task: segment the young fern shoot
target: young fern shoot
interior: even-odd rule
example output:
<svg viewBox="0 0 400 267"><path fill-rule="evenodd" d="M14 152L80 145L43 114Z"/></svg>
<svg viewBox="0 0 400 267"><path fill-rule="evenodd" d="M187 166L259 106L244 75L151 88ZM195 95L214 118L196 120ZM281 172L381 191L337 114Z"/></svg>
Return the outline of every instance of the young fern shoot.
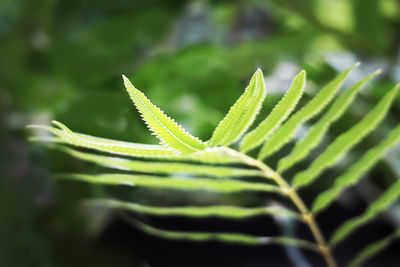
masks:
<svg viewBox="0 0 400 267"><path fill-rule="evenodd" d="M308 186L326 170L334 165L382 122L399 91L399 85L390 90L366 116L336 139L304 170L295 174L293 179L281 175L307 157L322 141L330 126L342 116L351 105L360 89L380 72L369 74L337 97L340 87L358 63L340 74L323 88L302 108L294 112L305 88L306 74L304 70L295 77L288 91L271 112L262 122L251 131L246 133L260 111L266 92L262 71L258 69L254 74L244 92L221 121L209 141L204 142L193 136L155 105L123 75L124 83L130 97L149 129L161 141L159 146L118 141L76 133L57 121L53 122L56 127L35 125L31 127L50 132L54 136L45 140L36 137L32 140L56 143L53 147L72 156L110 169L110 173L96 174L60 174L58 178L76 180L105 185L122 185L162 189L208 191L228 194L233 193L249 194L253 192L266 192L272 196L279 194L291 200L297 211L290 208L256 207L249 208L223 205L172 207L149 206L117 200L101 199L85 201L89 205L97 205L156 216L179 216L193 218L218 217L228 219L243 219L255 216L283 216L307 225L315 240L280 237L263 237L234 233L207 233L161 230L135 219L130 219L132 225L151 235L169 239L178 239L196 242L215 241L248 245L275 245L294 246L320 253L329 267L337 266L333 251L334 246L347 237L357 228L371 221L400 197L400 183L395 183L359 217L350 220L341 225L327 244L314 216L327 207L345 190L359 181L364 173L371 169L390 149L400 142L400 125L392 130L385 139L366 153L338 178L334 181L333 185L318 196L309 210L297 192L297 188ZM279 161L277 169L270 167L264 160L278 151L291 140L299 127L321 113L329 105L321 117L310 129L303 139L295 142L294 149ZM376 253L399 235L398 232L361 252L352 262L354 266ZM251 157L246 152L261 146L258 158ZM265 178L265 182L256 182L238 178L259 177ZM240 140L240 151L227 147ZM67 146L90 149L84 152ZM113 173L112 169L127 172L122 174ZM112 155L100 155L95 152L107 153Z"/></svg>

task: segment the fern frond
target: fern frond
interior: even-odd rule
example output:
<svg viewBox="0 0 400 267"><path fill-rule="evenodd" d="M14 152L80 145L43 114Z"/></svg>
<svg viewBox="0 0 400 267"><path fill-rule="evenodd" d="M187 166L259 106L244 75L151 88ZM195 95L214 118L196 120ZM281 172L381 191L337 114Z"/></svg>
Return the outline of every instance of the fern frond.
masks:
<svg viewBox="0 0 400 267"><path fill-rule="evenodd" d="M237 141L253 122L261 107L266 94L266 90L264 86L263 74L260 68L254 74L244 92L241 96L231 108L228 113L218 125L209 141L209 145L212 147L219 146L227 146Z"/></svg>
<svg viewBox="0 0 400 267"><path fill-rule="evenodd" d="M358 143L367 135L377 127L384 118L393 101L398 93L399 87L395 86L392 90L387 93L380 101L361 121L341 135L331 144L327 148L311 165L308 169L297 174L293 180L293 186L298 187L306 186L316 179L324 170L335 164L353 147Z"/></svg>
<svg viewBox="0 0 400 267"><path fill-rule="evenodd" d="M327 190L322 193L317 197L312 206L312 212L319 212L328 207L331 202L335 200L338 195L349 186L357 183L366 172L370 169L395 145L400 142L400 125L393 129L390 133L386 139L363 155L360 160L354 163L350 168L350 169L336 179L334 185Z"/></svg>
<svg viewBox="0 0 400 267"><path fill-rule="evenodd" d="M369 259L382 251L390 245L391 243L400 238L400 229L397 229L395 232L388 236L382 239L370 244L360 251L351 261L348 266L351 267L357 267Z"/></svg>
<svg viewBox="0 0 400 267"><path fill-rule="evenodd" d="M264 144L258 156L258 158L262 160L276 152L283 146L289 142L292 138L296 130L304 123L318 114L325 106L329 104L348 75L351 70L360 64L356 64L342 73L318 92L318 94L300 110L292 116L279 128L270 136Z"/></svg>
<svg viewBox="0 0 400 267"><path fill-rule="evenodd" d="M184 174L215 177L240 177L263 176L263 173L259 170L234 167L217 166L175 162L154 162L133 160L122 158L99 155L91 153L82 152L62 146L55 146L54 148L65 152L74 157L103 166L116 169L146 173L163 174Z"/></svg>
<svg viewBox="0 0 400 267"><path fill-rule="evenodd" d="M148 206L135 203L128 203L123 201L102 199L96 200L89 200L84 203L93 206L99 206L120 209L128 211L138 212L150 215L163 216L179 216L197 218L203 218L214 217L232 219L245 219L250 217L266 215L271 216L284 217L294 219L301 221L302 217L298 213L282 208L265 207L247 208L232 206L194 206L170 207Z"/></svg>
<svg viewBox="0 0 400 267"><path fill-rule="evenodd" d="M249 191L253 191L277 193L282 193L282 190L278 187L274 185L259 183L247 182L236 180L220 180L190 177L172 177L152 176L140 175L118 174L105 174L97 175L75 174L63 174L58 176L57 178L81 181L97 184L112 185L122 185L137 186L149 188L171 189L178 190L205 190L223 193L231 193Z"/></svg>
<svg viewBox="0 0 400 267"><path fill-rule="evenodd" d="M216 164L233 163L238 163L240 160L229 155L223 149L217 148L207 148L204 150L189 155L177 154L174 150L161 145L156 145L142 144L119 141L103 138L96 137L84 134L74 132L59 122L53 121L53 123L59 126L61 130L53 127L38 125L29 125L28 128L38 128L50 132L56 136L56 139L50 140L53 142L67 144L79 147L86 148L108 153L139 158L145 158L169 160L177 160ZM43 140L39 137L39 141L48 141L47 140Z"/></svg>
<svg viewBox="0 0 400 267"><path fill-rule="evenodd" d="M334 102L327 112L323 116L314 126L312 126L305 137L297 142L294 148L291 153L286 157L282 158L278 163L278 172L281 173L285 171L303 159L308 156L309 152L317 146L322 140L324 136L331 124L335 122L345 112L348 107L352 102L356 96L357 92L369 81L375 76L381 72L377 71L367 76L354 85L340 96Z"/></svg>
<svg viewBox="0 0 400 267"><path fill-rule="evenodd" d="M131 99L140 113L143 119L149 128L158 139L166 146L184 154L188 154L203 150L206 148L206 144L195 137L194 137L187 132L172 119L165 114L161 109L156 106L140 91L134 87L127 77L123 75L124 83Z"/></svg>
<svg viewBox="0 0 400 267"><path fill-rule="evenodd" d="M335 232L332 236L330 243L333 245L336 245L347 237L358 228L364 225L378 216L381 212L386 210L390 206L400 197L400 181L397 181L392 185L376 200L371 204L368 207L364 213L358 217L349 220L342 224Z"/></svg>
<svg viewBox="0 0 400 267"><path fill-rule="evenodd" d="M217 242L230 243L244 245L270 245L293 246L299 247L305 249L311 250L318 253L319 249L317 245L308 241L293 238L285 237L261 237L243 234L235 233L226 233L198 232L183 232L175 231L163 230L150 226L139 221L135 219L129 218L130 222L141 230L146 233L160 238L178 240L186 240L192 242L210 242L212 241Z"/></svg>
<svg viewBox="0 0 400 267"><path fill-rule="evenodd" d="M293 111L302 95L305 84L306 72L303 70L294 78L290 88L283 98L279 102L270 113L265 120L264 120L252 131L245 135L240 145L240 150L244 152L248 151L256 147L266 140L270 134L272 134L291 113Z"/></svg>

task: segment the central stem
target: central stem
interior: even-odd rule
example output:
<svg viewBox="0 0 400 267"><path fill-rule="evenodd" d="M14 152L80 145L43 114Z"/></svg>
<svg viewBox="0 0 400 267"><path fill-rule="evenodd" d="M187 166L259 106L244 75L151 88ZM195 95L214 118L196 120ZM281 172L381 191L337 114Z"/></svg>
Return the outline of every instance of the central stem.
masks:
<svg viewBox="0 0 400 267"><path fill-rule="evenodd" d="M302 216L304 221L308 226L312 233L319 247L319 249L326 262L328 267L336 267L338 266L331 252L331 248L327 244L323 235L318 225L315 220L313 215L308 209L295 190L285 181L281 175L259 160L257 160L235 150L229 148L225 148L227 152L239 158L248 165L256 167L262 171L265 176L275 181L283 190L283 191L287 196L294 204L300 212Z"/></svg>

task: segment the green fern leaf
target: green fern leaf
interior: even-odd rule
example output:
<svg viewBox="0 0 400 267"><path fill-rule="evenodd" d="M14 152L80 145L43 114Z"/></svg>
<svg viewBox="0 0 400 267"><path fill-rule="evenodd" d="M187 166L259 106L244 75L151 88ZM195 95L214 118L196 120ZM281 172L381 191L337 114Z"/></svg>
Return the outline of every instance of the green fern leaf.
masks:
<svg viewBox="0 0 400 267"><path fill-rule="evenodd" d="M206 144L188 133L179 125L173 120L163 113L164 112L156 106L140 91L133 86L129 79L123 76L125 86L129 94L131 99L140 113L143 119L149 128L164 145L184 154L188 154L203 150L206 148Z"/></svg>
<svg viewBox="0 0 400 267"><path fill-rule="evenodd" d="M398 93L399 87L397 86L384 96L381 100L362 120L350 129L341 135L314 161L308 169L297 174L293 181L293 185L296 187L306 186L316 179L323 171L336 163L354 146L358 143L368 134L375 129L384 118L393 101Z"/></svg>
<svg viewBox="0 0 400 267"><path fill-rule="evenodd" d="M195 206L173 207L165 207L147 206L135 203L129 203L116 200L99 199L97 200L89 200L84 203L93 206L99 206L113 208L142 213L150 215L163 216L178 216L198 218L204 218L213 217L233 219L245 219L251 217L263 215L282 217L294 219L302 221L302 217L298 213L282 208L262 207L250 208L246 208L234 206L209 206L201 207Z"/></svg>
<svg viewBox="0 0 400 267"><path fill-rule="evenodd" d="M361 159L351 166L349 170L336 179L334 185L324 192L319 195L314 202L312 208L313 212L319 212L328 207L331 202L335 200L338 195L349 186L357 183L362 176L364 174L376 164L388 151L391 148L400 142L400 125L391 131L387 138L378 145L371 149L365 154L363 155Z"/></svg>
<svg viewBox="0 0 400 267"><path fill-rule="evenodd" d="M340 242L347 237L358 228L364 225L375 218L377 216L383 211L384 211L397 200L400 196L400 181L398 181L390 186L377 200L370 204L364 214L358 217L351 219L347 221L341 226L336 230L332 237L330 242L332 245L336 245Z"/></svg>
<svg viewBox="0 0 400 267"><path fill-rule="evenodd" d="M351 267L357 267L369 259L382 251L386 248L394 241L399 238L400 238L400 229L399 229L390 235L382 239L370 244L360 251L351 261L348 266Z"/></svg>
<svg viewBox="0 0 400 267"><path fill-rule="evenodd" d="M63 124L57 121L52 122L60 128L58 129L53 127L38 125L29 125L28 128L39 128L50 132L58 137L59 142L65 143L85 148L94 149L105 152L122 155L133 156L146 158L148 157L153 158L160 158L177 155L172 149L159 145L152 145L133 143L106 139L73 132Z"/></svg>
<svg viewBox="0 0 400 267"><path fill-rule="evenodd" d="M367 76L363 79L354 85L339 97L335 101L329 109L319 121L311 128L307 134L303 139L298 141L295 146L290 155L280 160L278 164L278 172L282 173L291 167L295 164L303 159L308 156L309 152L317 146L322 140L324 136L331 124L335 122L344 113L347 108L353 101L358 91L369 81L375 76L380 73L380 70Z"/></svg>
<svg viewBox="0 0 400 267"><path fill-rule="evenodd" d="M105 156L82 152L65 147L59 146L53 147L77 158L91 162L103 166L123 170L159 174L181 174L186 173L186 174L203 176L220 177L236 177L263 176L262 172L258 170L232 167L216 166L194 164L174 162L158 162L140 161L114 157Z"/></svg>
<svg viewBox="0 0 400 267"><path fill-rule="evenodd" d="M343 72L337 77L323 88L319 92L310 102L292 116L279 128L274 132L264 144L258 156L258 158L262 160L276 152L283 146L289 142L292 138L296 130L305 122L312 118L320 112L321 112L324 107L329 104L348 75L350 71L354 68L360 64L357 64Z"/></svg>
<svg viewBox="0 0 400 267"><path fill-rule="evenodd" d="M89 183L109 185L122 185L139 186L149 188L171 189L180 190L205 190L223 193L229 193L249 191L271 192L276 193L282 193L282 190L277 186L268 184L247 182L235 180L219 180L202 178L176 177L169 177L122 174L105 174L97 175L75 174L63 174L57 176L61 179L67 179L87 182Z"/></svg>
<svg viewBox="0 0 400 267"><path fill-rule="evenodd" d="M40 125L29 125L28 128L36 128L48 131L57 137L49 140L49 138L34 138L34 140L43 141L49 141L71 145L119 155L129 156L139 158L145 158L169 160L179 160L206 163L224 164L227 163L239 163L240 160L231 156L222 149L218 148L207 148L204 150L188 155L178 154L172 149L159 145L154 145L142 144L119 141L103 138L96 137L84 134L73 132L60 122L54 121L52 122L61 128L59 129L52 127Z"/></svg>
<svg viewBox="0 0 400 267"><path fill-rule="evenodd" d="M209 142L211 147L220 146L227 146L237 141L253 122L261 107L266 94L266 88L265 90L262 71L259 68L252 77L249 84L242 95L230 109L228 113L215 130Z"/></svg>
<svg viewBox="0 0 400 267"><path fill-rule="evenodd" d="M268 138L269 135L273 133L290 114L293 111L302 95L305 84L306 72L303 70L295 77L290 88L283 98L279 102L265 120L260 123L256 128L247 134L246 134L241 143L240 148L242 152L248 151L256 147Z"/></svg>
<svg viewBox="0 0 400 267"><path fill-rule="evenodd" d="M270 245L293 246L299 247L305 249L311 250L318 253L319 250L317 245L308 241L293 238L285 237L260 237L242 234L234 233L189 232L184 232L163 230L150 226L139 221L135 219L129 218L128 220L135 226L144 232L151 235L161 238L176 240L185 240L193 242L208 242L213 241L217 242L230 243L245 245Z"/></svg>

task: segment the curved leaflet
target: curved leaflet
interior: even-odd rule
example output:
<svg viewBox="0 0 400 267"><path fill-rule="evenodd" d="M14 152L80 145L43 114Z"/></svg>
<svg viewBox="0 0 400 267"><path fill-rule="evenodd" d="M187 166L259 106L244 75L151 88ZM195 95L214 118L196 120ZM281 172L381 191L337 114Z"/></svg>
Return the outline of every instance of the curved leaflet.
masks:
<svg viewBox="0 0 400 267"><path fill-rule="evenodd" d="M397 181L386 190L379 198L369 205L365 213L358 217L346 221L343 225L338 228L332 236L330 243L333 245L336 245L347 237L358 228L372 220L396 201L400 196L400 181Z"/></svg>
<svg viewBox="0 0 400 267"><path fill-rule="evenodd" d="M356 96L357 92L369 81L375 76L381 72L377 71L367 76L363 79L354 85L336 99L332 105L329 109L317 123L310 128L306 136L302 139L297 142L290 155L280 160L278 164L278 172L281 173L285 171L306 157L322 140L324 136L331 124L335 122L345 112L348 107L352 102Z"/></svg>
<svg viewBox="0 0 400 267"><path fill-rule="evenodd" d="M280 128L276 130L264 144L258 156L258 158L262 160L276 152L291 140L295 132L302 124L315 116L322 111L325 106L329 104L336 94L338 90L352 69L360 64L357 64L343 72L332 81L319 91L317 95L301 109L288 119Z"/></svg>
<svg viewBox="0 0 400 267"><path fill-rule="evenodd" d="M262 71L259 68L254 74L244 92L241 96L230 109L228 113L218 125L209 141L209 145L212 147L219 146L227 146L237 141L253 122L261 107L266 94L266 88L265 90Z"/></svg>
<svg viewBox="0 0 400 267"><path fill-rule="evenodd" d="M190 177L167 177L143 175L117 174L103 174L99 175L77 174L63 174L57 176L61 179L66 179L82 181L95 184L114 185L140 186L150 188L170 189L181 190L205 190L223 193L231 193L249 191L270 192L281 193L281 189L274 185L259 183L247 182L235 180L220 180Z"/></svg>
<svg viewBox="0 0 400 267"><path fill-rule="evenodd" d="M183 154L188 154L203 150L206 148L206 144L195 137L194 137L187 132L171 118L166 115L163 111L156 106L140 91L134 87L127 77L123 75L124 83L131 99L140 113L143 119L151 131L160 139L161 143Z"/></svg>
<svg viewBox="0 0 400 267"><path fill-rule="evenodd" d="M384 118L393 101L398 93L399 88L397 85L383 97L380 101L363 119L350 129L341 135L331 144L328 147L311 165L308 169L297 174L294 178L292 184L296 187L306 186L316 179L323 171L338 162L342 156L346 154L350 149L358 143L368 134L375 129Z"/></svg>
<svg viewBox="0 0 400 267"><path fill-rule="evenodd" d="M363 155L362 158L352 165L350 169L336 179L334 185L330 188L319 195L314 202L312 206L312 212L319 212L323 210L329 206L336 198L344 190L348 187L357 183L367 171L373 167L388 151L391 148L400 142L400 125L390 132L390 133L386 139Z"/></svg>
<svg viewBox="0 0 400 267"><path fill-rule="evenodd" d="M266 140L270 134L272 134L291 113L293 111L302 95L305 84L306 72L303 70L294 78L291 87L285 95L274 108L265 120L264 120L252 131L245 135L240 145L240 150L244 152L248 151L256 147Z"/></svg>

